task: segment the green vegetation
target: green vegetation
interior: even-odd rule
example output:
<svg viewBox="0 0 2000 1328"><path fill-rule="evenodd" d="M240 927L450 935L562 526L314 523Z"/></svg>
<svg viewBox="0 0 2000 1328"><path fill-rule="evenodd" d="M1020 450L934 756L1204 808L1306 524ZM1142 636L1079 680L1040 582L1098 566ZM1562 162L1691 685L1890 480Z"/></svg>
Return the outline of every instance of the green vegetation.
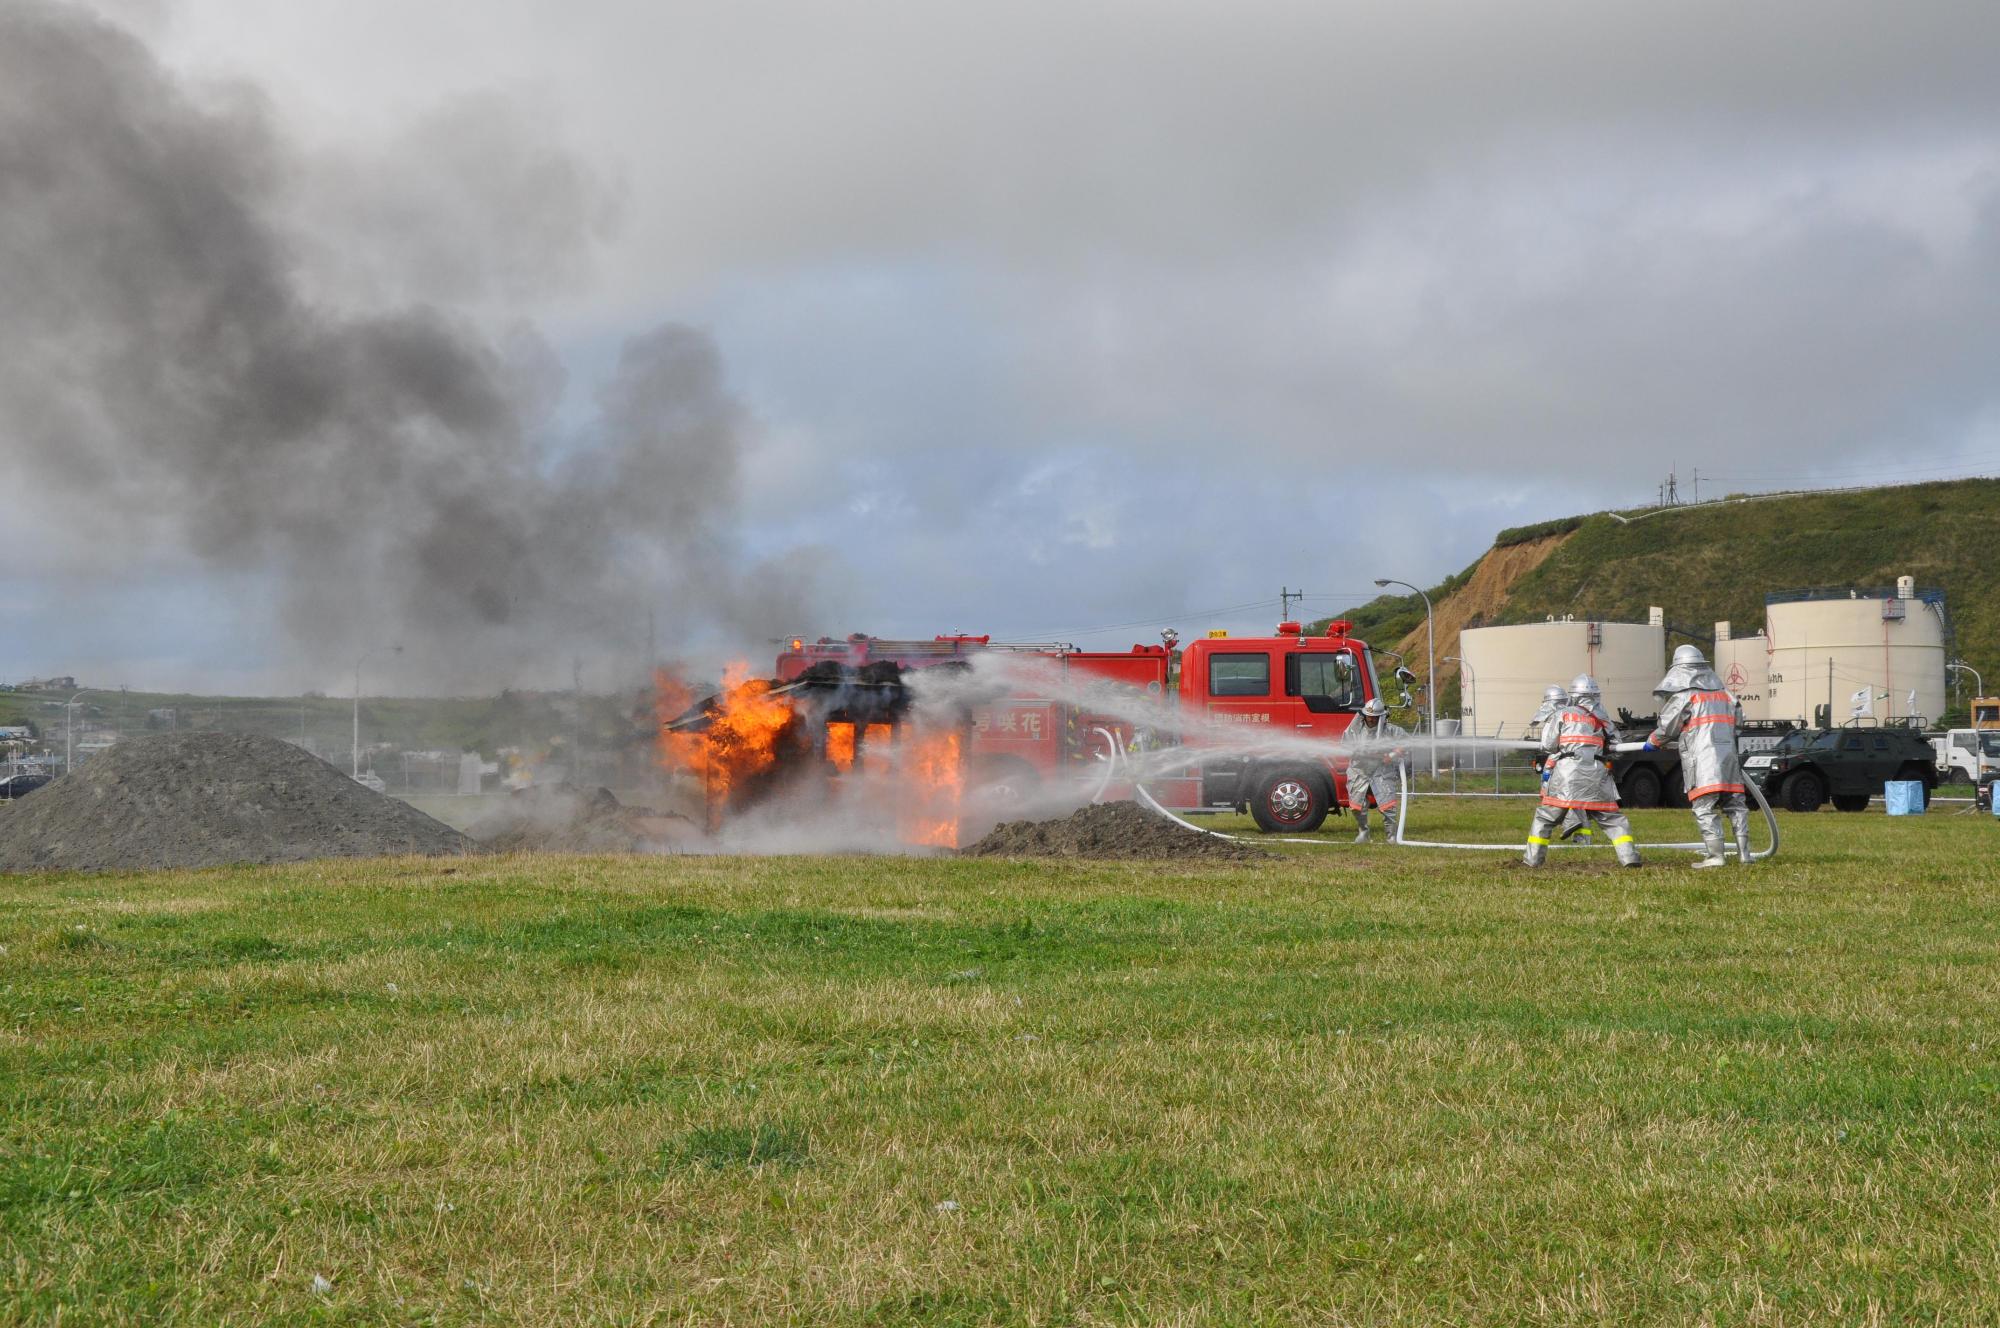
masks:
<svg viewBox="0 0 2000 1328"><path fill-rule="evenodd" d="M1959 652L1979 668L2000 668L2000 567L1992 555L2000 546L2000 480L1964 480L1858 492L1813 494L1674 510L1624 524L1608 516L1591 517L1538 568L1515 584L1505 620L1532 621L1551 613L1642 622L1648 605L1665 606L1670 621L1704 632L1725 618L1747 633L1763 623L1766 593L1811 587L1892 586L1899 574L1913 575L1919 586L1944 589Z"/></svg>
<svg viewBox="0 0 2000 1328"><path fill-rule="evenodd" d="M2000 902L1992 890L1990 817L1791 816L1785 854L1760 868L1698 874L1664 852L1643 872L1613 871L1603 850L1571 852L1537 875L1498 855L1311 848L1243 868L862 859L488 859L338 863L125 877L0 879L0 1321L127 1324L390 1323L1238 1324L1971 1323L2000 1318ZM1418 805L1419 826L1456 837L1517 838L1525 804ZM1686 813L1637 814L1641 838L1686 837Z"/></svg>
<svg viewBox="0 0 2000 1328"><path fill-rule="evenodd" d="M1494 548L1504 548L1574 531L1582 525L1587 517L1578 515L1521 526L1502 529L1494 538Z"/></svg>
<svg viewBox="0 0 2000 1328"><path fill-rule="evenodd" d="M1504 612L1482 625L1518 624L1566 614L1588 619L1643 622L1651 605L1664 607L1669 623L1706 635L1720 619L1747 635L1762 626L1767 593L1818 587L1892 587L1898 575L1913 575L1920 587L1944 589L1958 655L1991 677L2000 675L2000 568L1992 554L2000 545L2000 480L1974 479L1851 492L1732 499L1716 504L1667 510L1627 521L1605 514L1568 518L1500 531L1495 548L1567 531L1575 532L1538 567L1515 583ZM1356 634L1373 643L1393 643L1423 624L1423 603L1416 595L1382 596L1337 615L1356 622ZM1468 581L1478 562L1429 590L1434 604ZM1440 714L1458 709L1455 671L1440 694Z"/></svg>

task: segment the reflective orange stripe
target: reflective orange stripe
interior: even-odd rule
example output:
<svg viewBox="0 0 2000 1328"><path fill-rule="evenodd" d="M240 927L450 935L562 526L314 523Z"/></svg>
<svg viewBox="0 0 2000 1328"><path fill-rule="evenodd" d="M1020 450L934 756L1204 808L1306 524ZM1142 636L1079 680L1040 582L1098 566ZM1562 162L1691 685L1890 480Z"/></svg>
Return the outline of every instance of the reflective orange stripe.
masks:
<svg viewBox="0 0 2000 1328"><path fill-rule="evenodd" d="M1690 800L1709 794L1723 792L1740 794L1746 792L1745 785L1738 783L1720 783L1701 787L1688 791L1687 795Z"/></svg>
<svg viewBox="0 0 2000 1328"><path fill-rule="evenodd" d="M1735 722L1733 715L1723 714L1725 715L1704 715L1689 719L1686 723L1686 727L1690 727Z"/></svg>
<svg viewBox="0 0 2000 1328"><path fill-rule="evenodd" d="M1558 740L1564 744L1583 744L1603 747L1604 740L1601 736L1593 735L1564 735Z"/></svg>
<svg viewBox="0 0 2000 1328"><path fill-rule="evenodd" d="M1554 807L1572 810L1603 811L1615 811L1619 808L1617 802L1609 802L1563 799L1545 795L1540 802L1543 807Z"/></svg>

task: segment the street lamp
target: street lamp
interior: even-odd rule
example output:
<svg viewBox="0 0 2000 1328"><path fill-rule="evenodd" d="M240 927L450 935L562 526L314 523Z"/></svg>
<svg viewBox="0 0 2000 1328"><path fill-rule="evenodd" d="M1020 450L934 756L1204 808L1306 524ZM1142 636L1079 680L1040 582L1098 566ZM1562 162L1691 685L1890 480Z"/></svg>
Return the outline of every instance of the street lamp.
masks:
<svg viewBox="0 0 2000 1328"><path fill-rule="evenodd" d="M359 704L361 693L361 667L367 660L387 649L400 654L403 647L399 644L387 647L378 646L358 657L355 663L355 676L353 702L352 756L352 778L359 779Z"/></svg>
<svg viewBox="0 0 2000 1328"><path fill-rule="evenodd" d="M89 693L88 689L78 691L64 704L65 720L65 775L69 774L73 764L73 739L74 719L73 708L80 697Z"/></svg>
<svg viewBox="0 0 2000 1328"><path fill-rule="evenodd" d="M1975 680L1975 697L1983 697L1985 693L1982 676L1977 670L1961 662L1948 662L1946 666L1948 670L1972 674Z"/></svg>
<svg viewBox="0 0 2000 1328"><path fill-rule="evenodd" d="M1434 626L1432 606L1427 594L1419 587L1404 581L1385 578L1376 578L1374 584L1379 588L1395 585L1403 586L1419 594L1425 604L1427 640L1427 696L1431 774L1434 779L1437 774L1435 661L1434 646Z"/></svg>

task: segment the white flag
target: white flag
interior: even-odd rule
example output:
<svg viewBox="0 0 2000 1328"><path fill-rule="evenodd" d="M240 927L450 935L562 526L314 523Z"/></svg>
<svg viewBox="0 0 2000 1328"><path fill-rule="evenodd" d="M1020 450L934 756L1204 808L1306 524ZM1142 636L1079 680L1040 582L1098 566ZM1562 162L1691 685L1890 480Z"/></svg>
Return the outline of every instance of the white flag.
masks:
<svg viewBox="0 0 2000 1328"><path fill-rule="evenodd" d="M1916 689L1912 688L1908 694L1906 715L1911 716L1916 716L1918 702Z"/></svg>
<svg viewBox="0 0 2000 1328"><path fill-rule="evenodd" d="M1864 686L1850 695L1850 717L1857 718L1863 717L1872 713L1872 705L1871 688Z"/></svg>

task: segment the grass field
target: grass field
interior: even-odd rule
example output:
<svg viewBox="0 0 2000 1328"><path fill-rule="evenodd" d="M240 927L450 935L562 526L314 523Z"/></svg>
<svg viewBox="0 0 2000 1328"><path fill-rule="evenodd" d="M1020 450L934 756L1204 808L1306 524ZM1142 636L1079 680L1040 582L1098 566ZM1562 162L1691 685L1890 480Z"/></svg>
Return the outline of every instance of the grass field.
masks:
<svg viewBox="0 0 2000 1328"><path fill-rule="evenodd" d="M362 862L105 878L0 879L0 1318L25 1322L1103 1324L1976 1323L2000 1317L2000 921L1991 818L1788 817L1786 853L1760 869L1693 873L1684 854L1621 873L1593 850L1533 875L1499 855L1309 848L1244 868L862 859L493 859ZM1425 815L1452 836L1517 837L1525 807L1492 803ZM1686 837L1686 813L1638 815L1641 838Z"/></svg>

